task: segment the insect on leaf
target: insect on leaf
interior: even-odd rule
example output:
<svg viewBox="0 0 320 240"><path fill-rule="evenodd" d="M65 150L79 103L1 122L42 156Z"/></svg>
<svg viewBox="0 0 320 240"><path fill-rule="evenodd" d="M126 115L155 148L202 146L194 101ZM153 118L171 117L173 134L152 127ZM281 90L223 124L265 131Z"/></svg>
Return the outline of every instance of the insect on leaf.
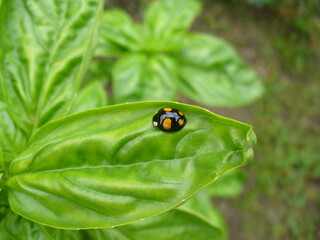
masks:
<svg viewBox="0 0 320 240"><path fill-rule="evenodd" d="M13 211L22 216L33 221L55 227L69 229L108 228L131 223L163 213L177 207L202 188L213 182L218 176L231 169L242 166L253 158L253 146L256 140L251 126L213 114L207 110L193 106L171 102L142 102L116 105L85 111L50 123L41 128L31 140L27 150L21 154L11 163L10 172L5 184L8 191L9 203ZM187 119L187 123L182 130L170 133L163 132L152 124L152 117L160 108L169 107L177 109L183 113Z"/></svg>

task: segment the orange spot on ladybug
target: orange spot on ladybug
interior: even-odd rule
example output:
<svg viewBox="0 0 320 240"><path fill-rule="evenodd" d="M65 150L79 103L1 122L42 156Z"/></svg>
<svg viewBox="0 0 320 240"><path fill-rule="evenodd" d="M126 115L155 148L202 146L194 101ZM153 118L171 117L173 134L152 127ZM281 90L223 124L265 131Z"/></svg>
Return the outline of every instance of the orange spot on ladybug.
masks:
<svg viewBox="0 0 320 240"><path fill-rule="evenodd" d="M178 122L179 125L182 126L184 122L183 119L179 119Z"/></svg>
<svg viewBox="0 0 320 240"><path fill-rule="evenodd" d="M184 116L184 114L180 111L178 112L180 116Z"/></svg>
<svg viewBox="0 0 320 240"><path fill-rule="evenodd" d="M167 111L172 111L172 108L165 108L162 110Z"/></svg>
<svg viewBox="0 0 320 240"><path fill-rule="evenodd" d="M166 118L166 120L165 118L162 124L163 128L166 129L171 129L171 125L172 121L170 118Z"/></svg>

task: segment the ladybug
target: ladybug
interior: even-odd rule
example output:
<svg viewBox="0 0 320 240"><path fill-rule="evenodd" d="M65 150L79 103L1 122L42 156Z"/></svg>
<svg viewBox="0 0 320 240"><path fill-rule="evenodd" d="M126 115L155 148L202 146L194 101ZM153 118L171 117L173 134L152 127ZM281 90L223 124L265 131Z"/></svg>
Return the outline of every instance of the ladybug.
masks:
<svg viewBox="0 0 320 240"><path fill-rule="evenodd" d="M187 121L185 115L180 111L176 109L167 107L159 110L153 117L153 125L157 127L161 130L165 132L173 132L181 130L186 124Z"/></svg>

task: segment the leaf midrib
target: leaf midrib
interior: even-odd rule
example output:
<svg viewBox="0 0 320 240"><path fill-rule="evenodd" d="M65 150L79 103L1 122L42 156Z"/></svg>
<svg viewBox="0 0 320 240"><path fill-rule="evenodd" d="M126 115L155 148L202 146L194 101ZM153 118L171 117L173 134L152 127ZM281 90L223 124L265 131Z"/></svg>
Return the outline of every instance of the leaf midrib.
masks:
<svg viewBox="0 0 320 240"><path fill-rule="evenodd" d="M25 172L15 175L10 176L10 178L12 177L16 177L25 175L29 175L47 173L62 172L76 170L94 169L105 168L115 168L119 167L123 168L147 164L151 164L157 162L163 162L176 161L190 159L194 159L204 154L199 154L191 157L189 157L168 159L161 160L163 159L155 159L151 161L147 162L140 162L128 164L108 165L89 166L79 167L72 167L60 169L46 170L34 172ZM228 150L213 152L206 152L205 154L213 154L226 152L227 153L235 154L244 150L242 149L238 149L236 150Z"/></svg>

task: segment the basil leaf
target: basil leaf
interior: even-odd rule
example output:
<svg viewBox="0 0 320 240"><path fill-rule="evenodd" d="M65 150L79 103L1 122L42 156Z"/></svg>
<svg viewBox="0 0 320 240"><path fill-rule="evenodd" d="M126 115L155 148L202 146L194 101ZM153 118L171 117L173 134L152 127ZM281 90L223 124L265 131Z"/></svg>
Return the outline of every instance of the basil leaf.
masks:
<svg viewBox="0 0 320 240"><path fill-rule="evenodd" d="M245 185L246 180L247 178L244 172L239 169L235 169L235 170L230 171L220 177L213 183L205 189L210 196L225 198L230 198L238 196L243 190Z"/></svg>
<svg viewBox="0 0 320 240"><path fill-rule="evenodd" d="M1 188L0 194L0 221L3 218L6 213L7 209L6 207L9 205L8 202L8 197L6 192L2 189ZM0 178L2 180L1 178L3 178L3 173L0 173ZM0 187L2 188L3 186Z"/></svg>
<svg viewBox="0 0 320 240"><path fill-rule="evenodd" d="M2 147L0 144L0 172L2 173L4 170L4 160ZM1 176L2 178L2 175Z"/></svg>
<svg viewBox="0 0 320 240"><path fill-rule="evenodd" d="M9 113L8 113L6 105L0 101L0 141L1 149L2 153L0 157L2 171L9 167L11 160L15 158L25 147L27 140L25 133L19 129L12 119Z"/></svg>
<svg viewBox="0 0 320 240"><path fill-rule="evenodd" d="M176 67L174 61L170 58L164 55L157 54L159 55L148 56L143 54L133 53L125 56L115 64L112 72L113 80L113 91L115 100L117 103L138 101L176 100L177 97L175 92L176 88L176 74L175 76Z"/></svg>
<svg viewBox="0 0 320 240"><path fill-rule="evenodd" d="M132 235L131 236L127 236L122 233L122 232L117 229L119 228L114 228L112 229L105 229L87 230L82 230L86 233L90 240L129 240L134 239Z"/></svg>
<svg viewBox="0 0 320 240"><path fill-rule="evenodd" d="M208 187L203 190L199 192L194 196L187 201L186 203L179 207L179 209L192 213L200 218L204 219L207 222L214 226L218 229L220 229L220 235L221 233L219 240L228 239L227 234L227 229L222 215L216 207L215 207L210 198L210 196L207 191L204 190L208 188Z"/></svg>
<svg viewBox="0 0 320 240"><path fill-rule="evenodd" d="M3 227L7 235L11 236L15 240L79 240L83 239L81 231L70 231L52 228L42 225L36 223L28 220L10 211L6 216L3 222Z"/></svg>
<svg viewBox="0 0 320 240"><path fill-rule="evenodd" d="M112 229L90 230L85 232L93 239L98 240L108 239L127 240L139 240L150 239L169 240L173 239L178 240L191 240L195 239L200 240L214 239L221 240L226 239L226 226L219 211L212 204L206 191L201 191L191 198L184 204L178 208L149 219L144 220L141 222L130 224Z"/></svg>
<svg viewBox="0 0 320 240"><path fill-rule="evenodd" d="M105 106L107 103L106 93L105 91L103 82L99 81L93 81L85 86L79 93L71 109L70 113L75 113L83 111L94 108Z"/></svg>
<svg viewBox="0 0 320 240"><path fill-rule="evenodd" d="M111 80L111 70L114 64L114 62L113 61L105 60L95 60L90 63L89 69L88 69L82 82L81 88L83 88L87 85L94 81L100 81L102 85L103 84L107 85Z"/></svg>
<svg viewBox="0 0 320 240"><path fill-rule="evenodd" d="M125 240L143 240L147 239L168 240L176 239L177 240L205 240L209 239L214 240L224 240L221 230L193 212L187 211L180 209L175 209L158 216L136 223L113 229L109 229L93 230L87 231L94 240L110 239Z"/></svg>
<svg viewBox="0 0 320 240"><path fill-rule="evenodd" d="M0 71L2 72L4 97L8 110L14 121L28 135L34 130L48 121L65 115L69 109L93 50L93 40L96 36L96 30L103 2L102 0L78 1L61 1L11 0L2 3L0 11L0 44L1 48L0 59Z"/></svg>
<svg viewBox="0 0 320 240"><path fill-rule="evenodd" d="M232 107L247 104L258 98L263 92L263 87L259 78L253 70L241 60L232 47L223 41L210 35L202 34L190 35L184 44L186 48L175 56L180 60L179 73L180 79L179 84L179 88L183 94L192 99L201 103L214 106L227 106Z"/></svg>
<svg viewBox="0 0 320 240"><path fill-rule="evenodd" d="M1 141L0 148L0 172L3 172L4 170L4 159L2 147L3 143ZM0 136L2 136L2 132L0 129ZM0 103L1 105L1 101Z"/></svg>
<svg viewBox="0 0 320 240"><path fill-rule="evenodd" d="M174 0L176 1L168 0L159 0L151 3L146 10L144 14L144 19L147 26L150 31L153 38L149 40L164 39L171 36L171 34L179 32L188 30L191 25L193 21L200 11L200 5L199 1L193 0Z"/></svg>
<svg viewBox="0 0 320 240"><path fill-rule="evenodd" d="M244 165L254 157L252 147L255 143L256 139L251 126L218 116L202 108L171 102L142 102L136 103L116 105L85 111L50 123L39 130L31 140L27 150L11 163L9 175L5 183L8 191L9 203L14 212L33 221L55 227L69 229L107 228L132 223L167 211L181 204L202 188L214 181L216 177L231 169ZM188 121L182 130L172 133L165 133L152 125L153 115L164 106L178 109L185 114Z"/></svg>
<svg viewBox="0 0 320 240"><path fill-rule="evenodd" d="M0 224L0 239L3 240L12 240L12 239L6 232L3 227L3 221L1 221ZM1 4L1 0L0 1L0 6Z"/></svg>
<svg viewBox="0 0 320 240"><path fill-rule="evenodd" d="M133 23L130 16L124 11L120 9L111 9L104 12L102 21L101 30L100 43L97 50L97 55L108 56L117 56L123 53L128 50L132 50L133 51L139 49L141 38L141 27L137 24Z"/></svg>

